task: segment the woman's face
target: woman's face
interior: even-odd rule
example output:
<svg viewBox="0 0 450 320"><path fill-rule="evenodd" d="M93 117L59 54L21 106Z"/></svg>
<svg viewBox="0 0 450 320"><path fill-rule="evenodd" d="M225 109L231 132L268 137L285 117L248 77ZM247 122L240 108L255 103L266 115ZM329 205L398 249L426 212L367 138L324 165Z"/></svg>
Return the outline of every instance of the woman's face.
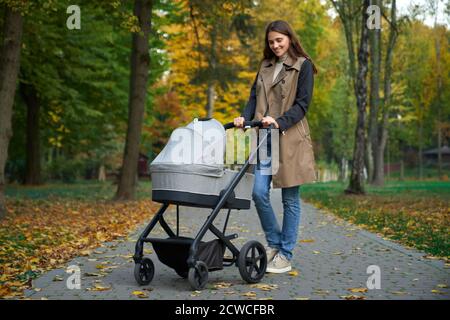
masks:
<svg viewBox="0 0 450 320"><path fill-rule="evenodd" d="M268 40L269 46L276 56L279 57L283 56L287 51L289 48L290 42L289 37L281 33L274 31L270 31L268 35Z"/></svg>

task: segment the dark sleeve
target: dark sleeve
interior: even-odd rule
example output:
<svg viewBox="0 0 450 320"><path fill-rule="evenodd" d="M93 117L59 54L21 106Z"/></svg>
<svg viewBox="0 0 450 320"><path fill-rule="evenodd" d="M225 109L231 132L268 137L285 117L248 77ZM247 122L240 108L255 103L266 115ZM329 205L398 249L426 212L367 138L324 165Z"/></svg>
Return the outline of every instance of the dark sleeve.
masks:
<svg viewBox="0 0 450 320"><path fill-rule="evenodd" d="M246 106L241 116L245 118L246 121L250 121L253 120L256 108L256 85L258 77L258 74L257 74L253 84L250 92L250 96Z"/></svg>
<svg viewBox="0 0 450 320"><path fill-rule="evenodd" d="M282 115L278 118L276 120L279 126L279 130L283 132L303 119L307 111L312 98L314 82L314 76L312 63L308 60L305 60L302 65L298 79L296 97L294 101L293 106Z"/></svg>

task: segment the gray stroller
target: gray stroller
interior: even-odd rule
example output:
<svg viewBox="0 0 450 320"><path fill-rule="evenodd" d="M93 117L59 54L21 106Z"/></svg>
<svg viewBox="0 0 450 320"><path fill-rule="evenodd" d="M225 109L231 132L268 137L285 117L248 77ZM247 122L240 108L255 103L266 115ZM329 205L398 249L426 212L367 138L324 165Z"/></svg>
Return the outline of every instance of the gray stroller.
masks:
<svg viewBox="0 0 450 320"><path fill-rule="evenodd" d="M236 265L243 280L249 283L258 283L264 276L267 265L267 259L264 246L259 241L248 241L240 250L230 241L237 238L238 234L225 234L231 210L250 209L254 175L247 172L261 145L266 141L262 139L239 171L226 169L223 163L226 137L225 130L235 127L233 123L223 125L215 119L196 119L188 125L173 131L168 143L150 165L152 184L152 200L163 204L138 239L133 258L135 262L134 276L138 284L147 285L152 281L154 274L154 265L151 259L143 256L144 242L151 242L160 261L174 270L180 277L187 278L194 291L204 288L208 280L208 272L222 270L224 266ZM212 211L194 238L179 236L179 206L211 208ZM176 233L170 228L163 216L169 205L176 205ZM165 239L147 237L158 222L168 235ZM219 230L213 223L222 209L228 209L223 230ZM206 242L201 240L209 229L218 239ZM246 121L243 125L247 128L262 126L261 122ZM211 149L215 161L205 161L204 154L211 154ZM204 133L214 131L216 139L208 139ZM231 251L233 257L223 257L226 247ZM184 161L179 161L181 153L183 157L189 156L188 164ZM195 147L195 141L200 142L199 147Z"/></svg>

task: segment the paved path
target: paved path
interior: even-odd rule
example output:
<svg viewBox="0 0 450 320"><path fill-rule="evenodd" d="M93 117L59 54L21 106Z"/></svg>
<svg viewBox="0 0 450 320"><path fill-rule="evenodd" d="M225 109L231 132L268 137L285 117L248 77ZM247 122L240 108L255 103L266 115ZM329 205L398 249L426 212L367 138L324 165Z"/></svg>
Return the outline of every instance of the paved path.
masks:
<svg viewBox="0 0 450 320"><path fill-rule="evenodd" d="M26 297L33 299L238 299L344 299L350 296L362 296L368 299L449 299L450 268L442 261L422 258L427 254L414 250L408 249L363 230L331 215L318 210L310 205L302 203L302 211L299 244L294 253L293 266L298 275L284 274L280 275L266 274L259 286L249 285L242 280L236 267L226 267L223 271L210 272L207 287L201 291L192 291L187 280L179 277L174 271L159 262L150 244L146 244L146 256L151 258L155 264L155 277L150 285L141 287L136 284L133 274L134 263L131 258L136 240L145 223L127 238L105 244L94 251L91 255L74 259L66 265L78 265L81 271L81 289L67 289L66 280L70 275L63 269L52 270L33 281L33 290L26 290ZM264 238L254 207L247 211L232 211L228 229L230 233L239 233L239 238L232 241L240 248L246 241L256 239L264 243ZM180 207L180 235L193 236L205 220L210 210ZM350 292L352 288L367 288L367 267L376 264L380 269L380 289L372 289L365 292ZM276 189L272 194L275 212L281 212L281 193ZM173 207L166 216L169 223L175 227L175 213ZM161 237L165 236L163 230L155 228L151 235ZM215 226L222 226L226 213L225 209ZM141 298L132 292L141 291Z"/></svg>

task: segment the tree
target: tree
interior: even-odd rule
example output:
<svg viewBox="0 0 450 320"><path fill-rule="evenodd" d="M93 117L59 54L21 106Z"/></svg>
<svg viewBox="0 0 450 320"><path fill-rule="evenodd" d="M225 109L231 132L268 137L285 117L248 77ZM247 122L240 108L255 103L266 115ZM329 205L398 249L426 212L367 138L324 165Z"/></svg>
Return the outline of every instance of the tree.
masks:
<svg viewBox="0 0 450 320"><path fill-rule="evenodd" d="M207 87L206 93L207 97L206 106L207 117L212 117L214 112L214 107L216 96L217 86L220 85L223 89L227 89L229 83L235 83L238 79L239 69L237 65L230 63L230 57L235 53L230 48L230 41L232 33L234 30L243 44L248 37L252 35L253 27L251 23L251 18L245 11L252 6L251 1L241 0L207 0L189 0L188 3L197 43L196 50L199 56L197 73L191 82L198 84L206 83ZM205 66L201 65L202 56L207 62ZM202 42L200 36L201 33L207 40Z"/></svg>
<svg viewBox="0 0 450 320"><path fill-rule="evenodd" d="M135 191L137 172L141 131L143 122L146 102L147 88L147 84L150 60L149 51L149 36L151 24L152 8L153 0L135 0L134 9L134 15L138 18L139 32L133 33L132 38L131 66L129 100L128 127L122 166L118 188L115 198L118 200L126 200L134 198Z"/></svg>
<svg viewBox="0 0 450 320"><path fill-rule="evenodd" d="M364 166L365 144L365 122L366 102L367 94L366 77L368 70L368 29L366 25L368 17L367 10L369 4L369 0L364 0L362 11L361 34L358 55L358 69L355 88L355 92L357 103L357 121L355 133L355 142L353 156L353 162L349 186L346 190L346 193L362 194L365 193L364 188Z"/></svg>
<svg viewBox="0 0 450 320"><path fill-rule="evenodd" d="M16 83L20 66L20 58L21 42L23 27L23 19L22 14L19 8L15 8L5 4L5 18L3 24L3 39L0 51L0 143L0 219L6 215L6 210L4 196L5 176L4 171L8 153L9 142L12 135L12 128L11 124L12 112L16 88Z"/></svg>
<svg viewBox="0 0 450 320"><path fill-rule="evenodd" d="M370 181L374 181L374 164L376 156L376 149L378 145L378 114L380 99L379 95L380 79L381 71L380 73L381 55L381 28L374 28L369 32L370 36L370 64L371 68L370 73L370 106L368 126L367 153L367 170ZM378 6L381 10L381 0L372 0L370 4Z"/></svg>
<svg viewBox="0 0 450 320"><path fill-rule="evenodd" d="M369 5L369 0L364 0L362 7L357 1L338 1L330 0L336 10L343 25L344 31L346 37L348 53L350 64L349 73L353 84L357 107L357 119L355 131L355 137L352 168L349 186L345 191L347 193L364 194L364 168L365 146L365 119L367 91L366 81L366 77L368 70L368 44L369 36L368 29L366 25L368 18L367 9ZM360 34L358 56L358 69L356 73L354 47L354 26L357 16L361 17L360 27L358 27ZM362 15L357 15L358 11Z"/></svg>
<svg viewBox="0 0 450 320"><path fill-rule="evenodd" d="M433 28L435 33L436 33L434 41L435 46L436 72L436 90L437 94L436 98L437 112L436 126L437 134L438 158L438 175L441 180L442 178L442 154L441 150L442 142L442 133L443 123L441 123L442 105L442 89L443 85L441 65L441 45L440 32L439 32L437 20L439 4L439 0L428 0L428 5L430 9L432 17L434 15L434 24Z"/></svg>
<svg viewBox="0 0 450 320"><path fill-rule="evenodd" d="M391 17L390 21L388 20L390 26L389 31L389 37L387 45L384 66L384 94L382 115L382 119L377 130L377 137L376 141L378 142L375 146L375 158L374 165L375 163L373 182L376 185L381 186L384 182L384 153L388 137L388 122L391 105L391 99L392 91L391 86L392 68L393 54L399 32L398 28L396 8L396 0L393 0L391 7Z"/></svg>

